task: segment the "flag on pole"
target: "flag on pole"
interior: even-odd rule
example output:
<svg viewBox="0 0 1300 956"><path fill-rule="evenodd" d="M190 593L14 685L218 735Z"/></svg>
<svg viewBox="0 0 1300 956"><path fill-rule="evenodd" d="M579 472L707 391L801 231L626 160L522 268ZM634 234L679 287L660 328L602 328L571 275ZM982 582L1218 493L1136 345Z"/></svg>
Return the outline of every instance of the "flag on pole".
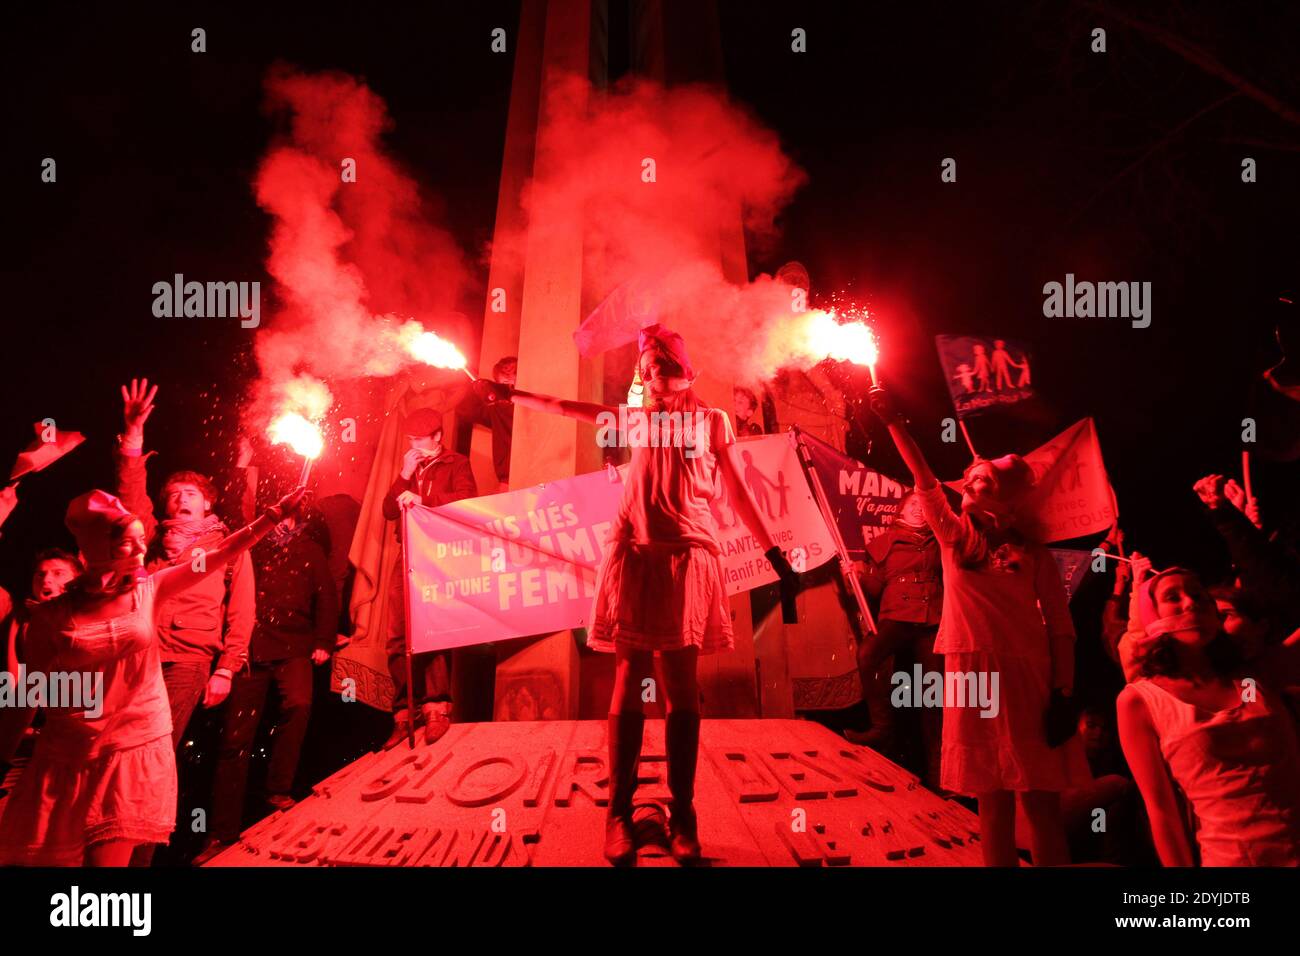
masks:
<svg viewBox="0 0 1300 956"><path fill-rule="evenodd" d="M958 419L962 419L1026 401L1034 396L1031 375L1031 357L1029 351L1022 343L1012 340L965 336L936 335L936 347Z"/></svg>
<svg viewBox="0 0 1300 956"><path fill-rule="evenodd" d="M635 278L621 283L592 311L573 334L575 344L581 356L590 357L636 341L641 329L658 321L660 308L655 279Z"/></svg>
<svg viewBox="0 0 1300 956"><path fill-rule="evenodd" d="M851 559L860 560L864 557L866 545L892 522L907 486L876 470L842 454L830 445L801 430L801 437L809 453L809 457L821 480L832 514Z"/></svg>
<svg viewBox="0 0 1300 956"><path fill-rule="evenodd" d="M1034 473L1035 484L1021 512L1031 521L1037 524L1040 539L1046 543L1067 540L1109 530L1119 519L1117 500L1106 471L1094 422L1090 417L1076 423L1045 444L1022 456ZM957 480L943 482L950 489L961 495L963 481Z"/></svg>
<svg viewBox="0 0 1300 956"><path fill-rule="evenodd" d="M42 470L74 449L85 440L83 435L76 432L59 430L52 424L38 422L33 425L36 436L35 442L18 455L9 479L11 483L27 474Z"/></svg>

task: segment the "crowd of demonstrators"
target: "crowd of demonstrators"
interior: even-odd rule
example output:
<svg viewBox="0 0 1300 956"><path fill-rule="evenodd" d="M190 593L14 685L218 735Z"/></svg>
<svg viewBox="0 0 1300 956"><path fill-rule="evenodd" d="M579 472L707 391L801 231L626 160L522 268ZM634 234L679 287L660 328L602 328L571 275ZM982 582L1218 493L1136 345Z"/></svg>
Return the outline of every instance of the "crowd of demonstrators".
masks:
<svg viewBox="0 0 1300 956"><path fill-rule="evenodd" d="M1016 456L974 461L964 473L961 508L955 512L884 390L871 394L872 408L885 423L915 481L892 525L870 543L863 573L864 590L879 600L879 628L861 641L859 659L872 730L845 735L909 764L878 669L900 651L924 661L927 628L938 625L933 651L943 655L942 673L998 675L1001 710L989 718L965 700L944 702L937 789L976 801L986 864L1015 865L1025 844L1035 865L1088 861L1142 865L1300 865L1300 759L1295 702L1300 699L1300 556L1288 534L1266 528L1258 502L1221 474L1206 476L1192 487L1233 562L1231 576L1212 586L1183 566L1156 572L1140 551L1123 558L1123 535L1116 526L1101 545L1115 570L1104 604L1068 603L1055 561L1040 540L1034 522L1019 506L1032 490L1033 472ZM940 552L941 574L929 575L925 536L908 514L916 501ZM929 603L940 593L941 613L929 615ZM909 727L903 735L924 740L923 728ZM899 622L908 620L912 636L905 639Z"/></svg>
<svg viewBox="0 0 1300 956"><path fill-rule="evenodd" d="M202 587L300 505L303 492L296 490L250 524L212 542L203 559L147 567L150 540L145 521L110 493L95 489L76 498L69 505L64 522L76 541L85 568L58 595L31 608L19 652L29 669L43 673L95 674L100 697L93 708L46 700L44 725L32 758L0 818L0 864L122 866L145 860L140 851L168 840L176 825L177 778L171 706L164 678L159 630L166 610L188 592Z"/></svg>
<svg viewBox="0 0 1300 956"><path fill-rule="evenodd" d="M425 741L431 743L441 738L450 727L453 703L451 677L451 651L429 652L411 655L411 679L415 687L409 687L406 648L406 598L404 549L399 549L390 581L387 650L389 670L394 686L394 726L384 749L391 748L412 733L414 724L423 721ZM438 411L424 407L409 414L403 427L410 446L403 458L400 472L382 501L383 517L395 522L399 542L402 536L401 516L405 508L418 504L433 508L478 495L469 459L443 445L443 419ZM419 696L420 714L415 715L415 698ZM512 387L498 382L504 390Z"/></svg>

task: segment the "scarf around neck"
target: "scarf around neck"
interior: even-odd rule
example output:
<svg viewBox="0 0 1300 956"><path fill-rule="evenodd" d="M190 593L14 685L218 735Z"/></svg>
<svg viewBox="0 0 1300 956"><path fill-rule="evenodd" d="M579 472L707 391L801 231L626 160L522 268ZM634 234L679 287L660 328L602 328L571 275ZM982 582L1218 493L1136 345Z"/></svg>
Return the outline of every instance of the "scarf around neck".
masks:
<svg viewBox="0 0 1300 956"><path fill-rule="evenodd" d="M210 514L201 519L183 518L166 519L160 522L161 533L160 540L162 552L168 561L174 561L189 549L197 541L218 532L224 537L228 532L224 524L216 514Z"/></svg>

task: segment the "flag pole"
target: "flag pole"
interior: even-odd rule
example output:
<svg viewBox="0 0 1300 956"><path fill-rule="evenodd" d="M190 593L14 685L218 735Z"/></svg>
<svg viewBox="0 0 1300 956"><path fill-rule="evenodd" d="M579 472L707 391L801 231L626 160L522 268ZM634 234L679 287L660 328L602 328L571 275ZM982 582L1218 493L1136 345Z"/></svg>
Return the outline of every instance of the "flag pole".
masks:
<svg viewBox="0 0 1300 956"><path fill-rule="evenodd" d="M408 740L409 749L414 750L415 746L414 728L415 722L413 668L413 653L411 631L412 616L410 578L410 567L408 551L410 507L406 507L403 513L401 543L402 570L405 613L403 629L407 686Z"/></svg>
<svg viewBox="0 0 1300 956"><path fill-rule="evenodd" d="M841 574L858 607L864 633L875 633L877 629L857 575L854 571L851 559L835 518L831 511L829 500L812 459L811 453L803 441L803 434L798 425L792 425L791 430L794 434L799 459L830 534L838 555Z"/></svg>
<svg viewBox="0 0 1300 956"><path fill-rule="evenodd" d="M1244 487L1246 498L1248 502L1254 500L1251 471L1250 453L1248 449L1243 449L1242 454L1242 467Z"/></svg>
<svg viewBox="0 0 1300 956"><path fill-rule="evenodd" d="M976 450L964 420L959 414L957 418L961 432L973 457L977 459L980 457Z"/></svg>

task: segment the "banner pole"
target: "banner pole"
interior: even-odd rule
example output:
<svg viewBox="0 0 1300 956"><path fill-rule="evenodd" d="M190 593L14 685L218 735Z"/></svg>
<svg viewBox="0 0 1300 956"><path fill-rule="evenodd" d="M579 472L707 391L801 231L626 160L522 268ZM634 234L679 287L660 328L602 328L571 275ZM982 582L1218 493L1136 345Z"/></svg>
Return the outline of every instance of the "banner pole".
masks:
<svg viewBox="0 0 1300 956"><path fill-rule="evenodd" d="M973 458L979 458L980 456L976 450L968 431L964 419L958 416L957 420L961 431L971 453Z"/></svg>
<svg viewBox="0 0 1300 956"><path fill-rule="evenodd" d="M415 721L413 672L413 653L411 631L413 618L411 605L410 566L408 551L410 507L406 507L403 513L401 544L402 568L405 616L403 632L405 649L405 664L407 685L408 733L408 748L414 751L415 745L414 729Z"/></svg>
<svg viewBox="0 0 1300 956"><path fill-rule="evenodd" d="M841 574L857 605L865 633L875 633L877 629L838 526L830 507L829 501L809 451L803 441L801 429L796 424L790 428L794 434L799 459L812 489L820 511L829 530L838 555Z"/></svg>

